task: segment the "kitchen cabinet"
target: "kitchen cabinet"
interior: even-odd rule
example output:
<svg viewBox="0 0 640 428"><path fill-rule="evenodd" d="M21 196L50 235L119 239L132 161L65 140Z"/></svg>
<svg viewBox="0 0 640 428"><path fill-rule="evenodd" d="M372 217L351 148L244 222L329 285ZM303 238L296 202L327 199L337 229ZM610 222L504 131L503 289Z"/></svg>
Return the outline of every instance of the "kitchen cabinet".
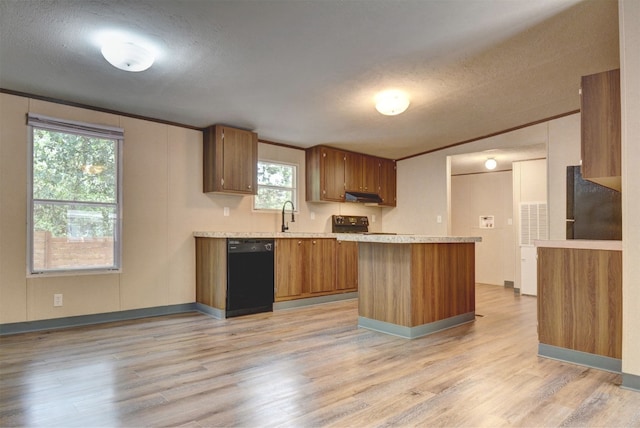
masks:
<svg viewBox="0 0 640 428"><path fill-rule="evenodd" d="M357 153L339 150L323 146L316 146L306 150L306 201L326 201L345 202L345 191L372 193L379 194L384 201L379 205L388 206L396 206L396 170L395 161Z"/></svg>
<svg viewBox="0 0 640 428"><path fill-rule="evenodd" d="M345 190L369 193L377 193L379 188L379 158L352 152L346 152L345 157Z"/></svg>
<svg viewBox="0 0 640 428"><path fill-rule="evenodd" d="M275 268L276 276L276 287L275 300L278 301L309 297L322 294L330 294L335 291L335 278L336 274L335 257L336 240L331 238L320 238L316 239L308 238L298 239L284 238L276 240Z"/></svg>
<svg viewBox="0 0 640 428"><path fill-rule="evenodd" d="M342 241L338 240L336 243L336 250L335 254L336 258L336 290L351 291L357 290L358 278L358 247L356 242Z"/></svg>
<svg viewBox="0 0 640 428"><path fill-rule="evenodd" d="M541 241L537 248L538 326L539 343L548 346L597 355L619 360L622 355L622 248L621 242L581 240L577 242L567 241ZM572 354L564 354L568 357Z"/></svg>
<svg viewBox="0 0 640 428"><path fill-rule="evenodd" d="M621 111L620 88L620 69L609 71L581 77L581 139L582 173L583 178L614 189L620 191L621 187Z"/></svg>
<svg viewBox="0 0 640 428"><path fill-rule="evenodd" d="M257 183L257 134L253 132L220 125L216 125L205 129L203 136L203 157L204 161L203 170L203 192L215 192L248 195L256 195Z"/></svg>
<svg viewBox="0 0 640 428"><path fill-rule="evenodd" d="M306 151L306 201L327 201L344 202L345 173L344 164L345 152L340 150L322 146L316 146Z"/></svg>
<svg viewBox="0 0 640 428"><path fill-rule="evenodd" d="M379 159L379 189L378 193L382 200L382 202L378 205L396 207L396 187L397 183L396 174L397 174L396 167L396 163L394 160L386 159Z"/></svg>
<svg viewBox="0 0 640 428"><path fill-rule="evenodd" d="M275 300L286 300L290 298L299 298L303 292L303 285L305 282L305 264L308 256L305 251L305 246L302 239L276 239L275 262L275 281L276 287L275 296Z"/></svg>

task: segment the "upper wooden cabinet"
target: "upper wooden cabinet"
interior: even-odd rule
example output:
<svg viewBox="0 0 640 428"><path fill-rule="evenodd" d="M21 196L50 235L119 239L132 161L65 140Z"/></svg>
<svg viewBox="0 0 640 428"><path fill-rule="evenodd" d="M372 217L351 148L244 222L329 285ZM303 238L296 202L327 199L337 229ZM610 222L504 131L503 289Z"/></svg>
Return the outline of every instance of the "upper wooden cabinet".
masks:
<svg viewBox="0 0 640 428"><path fill-rule="evenodd" d="M316 146L306 151L306 201L329 201L344 202L345 173L344 166L345 152L332 148L321 146Z"/></svg>
<svg viewBox="0 0 640 428"><path fill-rule="evenodd" d="M345 151L323 146L316 146L306 150L306 201L326 201L345 202L345 191L372 193L379 194L383 200L382 206L396 206L396 176L395 161L357 153Z"/></svg>
<svg viewBox="0 0 640 428"><path fill-rule="evenodd" d="M620 69L609 71L581 77L581 136L582 174L583 178L620 191L621 187L621 112L620 89Z"/></svg>
<svg viewBox="0 0 640 428"><path fill-rule="evenodd" d="M394 160L384 159L380 159L379 166L379 191L378 193L382 200L382 201L379 205L396 207L396 178L397 174L396 167L396 163Z"/></svg>
<svg viewBox="0 0 640 428"><path fill-rule="evenodd" d="M216 192L251 195L256 194L257 184L257 134L253 132L219 125L215 125L204 130L203 141L204 175L203 186L204 192Z"/></svg>

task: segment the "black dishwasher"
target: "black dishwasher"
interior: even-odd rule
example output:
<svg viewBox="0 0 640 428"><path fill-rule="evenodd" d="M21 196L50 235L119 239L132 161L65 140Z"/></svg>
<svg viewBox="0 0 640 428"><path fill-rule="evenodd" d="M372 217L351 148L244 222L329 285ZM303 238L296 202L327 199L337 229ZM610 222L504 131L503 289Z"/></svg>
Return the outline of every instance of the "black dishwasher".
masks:
<svg viewBox="0 0 640 428"><path fill-rule="evenodd" d="M226 317L232 317L249 314L272 311L274 298L274 240L264 239L227 239L227 284Z"/></svg>

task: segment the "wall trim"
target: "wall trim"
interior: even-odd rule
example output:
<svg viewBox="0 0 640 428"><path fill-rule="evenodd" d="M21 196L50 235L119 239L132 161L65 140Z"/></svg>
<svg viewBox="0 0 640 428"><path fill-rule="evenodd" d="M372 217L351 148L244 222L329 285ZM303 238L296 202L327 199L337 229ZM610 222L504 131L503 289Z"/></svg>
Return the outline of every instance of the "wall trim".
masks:
<svg viewBox="0 0 640 428"><path fill-rule="evenodd" d="M580 365L598 369L620 374L622 372L621 365L621 360L613 358L584 352L545 344L539 343L538 350L538 355L542 357L548 358ZM637 385L640 386L640 381Z"/></svg>
<svg viewBox="0 0 640 428"><path fill-rule="evenodd" d="M622 388L635 391L640 392L640 376L632 374L626 373L622 373L622 382L621 386Z"/></svg>
<svg viewBox="0 0 640 428"><path fill-rule="evenodd" d="M159 316L176 314L199 311L195 303L187 303L164 306L120 311L105 313L75 316L42 320L0 324L0 335L6 335L48 330L52 330L89 325Z"/></svg>

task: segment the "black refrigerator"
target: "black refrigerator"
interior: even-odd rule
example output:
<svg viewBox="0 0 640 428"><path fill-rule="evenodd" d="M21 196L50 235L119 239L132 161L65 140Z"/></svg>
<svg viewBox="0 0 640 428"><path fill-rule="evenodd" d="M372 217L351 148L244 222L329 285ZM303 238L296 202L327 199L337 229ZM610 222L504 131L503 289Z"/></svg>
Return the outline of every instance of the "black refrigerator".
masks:
<svg viewBox="0 0 640 428"><path fill-rule="evenodd" d="M567 208L566 239L611 240L622 240L621 193L617 191L582 178L580 166L567 166Z"/></svg>

